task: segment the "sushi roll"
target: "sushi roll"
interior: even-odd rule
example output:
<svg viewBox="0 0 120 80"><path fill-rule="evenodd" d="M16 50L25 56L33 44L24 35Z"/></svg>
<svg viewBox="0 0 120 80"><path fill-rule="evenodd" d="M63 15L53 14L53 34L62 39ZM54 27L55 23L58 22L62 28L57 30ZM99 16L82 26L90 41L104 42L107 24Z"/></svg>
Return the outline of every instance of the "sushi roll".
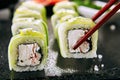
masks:
<svg viewBox="0 0 120 80"><path fill-rule="evenodd" d="M45 65L48 54L47 47L47 43L45 39L46 39L45 35L37 31L35 31L30 28L29 29L25 29L21 30L20 34L16 35L11 38L10 43L8 49L8 55L9 65L9 69L17 72L30 71L32 71L43 70Z"/></svg>
<svg viewBox="0 0 120 80"><path fill-rule="evenodd" d="M42 33L45 34L47 43L48 43L48 28L46 24L43 20L39 19L35 20L37 19L31 18L20 18L16 19L16 21L14 23L14 25L13 23L11 27L12 33L13 36L18 34L21 32L19 31L23 29L32 28L34 30Z"/></svg>
<svg viewBox="0 0 120 80"><path fill-rule="evenodd" d="M46 18L47 20L46 15L46 11L45 7L41 4L34 1L27 1L23 2L24 3L20 6L23 6L29 9L34 10L40 12L43 17L43 19L46 23L47 22Z"/></svg>
<svg viewBox="0 0 120 80"><path fill-rule="evenodd" d="M56 39L57 35L56 33L57 29L57 25L56 27L57 23L59 26L59 23L62 23L66 21L71 18L79 16L77 15L79 14L72 10L60 10L57 12L53 15L52 14L51 21L51 22L53 29L55 37Z"/></svg>
<svg viewBox="0 0 120 80"><path fill-rule="evenodd" d="M77 9L78 5L76 3L68 1L62 1L57 3L56 3L54 7L53 8L53 12L55 13L62 9L68 10L72 10L76 12L78 12Z"/></svg>
<svg viewBox="0 0 120 80"><path fill-rule="evenodd" d="M64 17L64 16L69 16L70 19L70 16L72 17L73 16L74 17L78 16L78 13L72 10L60 10L53 15L52 15L52 17L51 17L51 23L52 23L52 26L56 26L57 23L59 23L61 21L62 22L61 19L62 17ZM63 22L68 19L65 19ZM69 15L71 15L69 16ZM67 18L67 17L66 18ZM63 19L62 19L63 20Z"/></svg>
<svg viewBox="0 0 120 80"><path fill-rule="evenodd" d="M45 20L41 13L35 10L29 9L27 7L21 6L18 8L17 8L14 14L13 21L13 23L15 19L16 20L18 18L28 18L32 17L32 18Z"/></svg>
<svg viewBox="0 0 120 80"><path fill-rule="evenodd" d="M92 58L97 57L96 52L97 48L98 32L97 30L91 37L90 37L84 42L75 50L72 49L73 46L79 38L84 36L86 33L87 31L88 33L89 29L91 29L95 24L91 19L87 18L79 17L75 17L77 18L72 18L69 20L65 22L60 24L61 25L57 25L58 27L58 39L61 55L65 58Z"/></svg>
<svg viewBox="0 0 120 80"><path fill-rule="evenodd" d="M11 28L12 34L13 35L10 41L8 48L8 53L9 69L17 72L30 71L32 71L43 70L46 63L46 62L48 55L48 30L46 18L46 12L45 7L40 4L36 3L32 1L25 1L27 2L23 2L16 10L14 14Z"/></svg>

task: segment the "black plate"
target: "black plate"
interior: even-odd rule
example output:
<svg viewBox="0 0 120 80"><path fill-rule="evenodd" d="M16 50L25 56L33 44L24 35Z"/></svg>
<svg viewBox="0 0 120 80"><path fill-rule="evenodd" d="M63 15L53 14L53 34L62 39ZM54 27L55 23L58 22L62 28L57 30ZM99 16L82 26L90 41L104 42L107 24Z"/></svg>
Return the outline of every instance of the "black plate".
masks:
<svg viewBox="0 0 120 80"><path fill-rule="evenodd" d="M120 78L120 25L119 21L114 20L103 25L105 26L101 28L100 27L99 32L98 48L97 51L98 57L93 59L65 59L62 57L61 57L59 49L57 42L54 38L54 37L50 21L50 18L48 18L49 36L49 57L47 62L48 64L45 69L46 70L41 71L31 72L21 72L23 73L11 71L9 70L8 61L8 52L7 54L8 49L8 45L11 37L12 37L11 32L11 27L12 23L11 20L0 21L0 80L10 79L13 80L31 80L29 79L36 80L44 79L51 80L59 80L63 79L76 80L81 80L106 79L113 79ZM113 23L114 25L114 26L112 30L111 27L110 27ZM99 57L103 56L102 57L102 58Z"/></svg>

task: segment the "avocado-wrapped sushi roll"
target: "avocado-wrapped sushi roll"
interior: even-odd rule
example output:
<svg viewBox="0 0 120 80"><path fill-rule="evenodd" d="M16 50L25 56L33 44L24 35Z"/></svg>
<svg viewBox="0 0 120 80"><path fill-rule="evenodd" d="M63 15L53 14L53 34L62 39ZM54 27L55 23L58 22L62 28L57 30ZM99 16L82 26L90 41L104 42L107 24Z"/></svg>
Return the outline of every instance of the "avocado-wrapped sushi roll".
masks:
<svg viewBox="0 0 120 80"><path fill-rule="evenodd" d="M27 7L21 6L17 8L14 14L13 21L13 23L15 19L16 20L18 18L29 18L31 17L37 19L47 20L45 19L44 18L41 13L35 10L29 9Z"/></svg>
<svg viewBox="0 0 120 80"><path fill-rule="evenodd" d="M56 12L54 15L52 15L52 17L51 17L51 23L52 23L52 26L56 26L57 23L60 23L61 18L65 16L69 16L70 19L70 16L71 16L72 19L72 15L74 17L78 16L78 13L72 10L60 10ZM69 16L69 15L71 15ZM64 22L64 21L63 22Z"/></svg>
<svg viewBox="0 0 120 80"><path fill-rule="evenodd" d="M30 28L31 29L27 29L21 30L20 34L13 36L10 41L8 49L8 54L9 66L10 70L13 70L17 72L30 71L43 70L45 65L48 54L46 53L48 53L47 48L47 43L45 39L46 39L45 35L39 32L35 31Z"/></svg>
<svg viewBox="0 0 120 80"><path fill-rule="evenodd" d="M57 23L59 26L59 23L62 23L66 21L71 18L79 16L77 15L79 14L72 10L60 10L57 12L53 15L52 14L51 21L52 25L55 36L56 38L57 36L56 32L57 30L57 25L56 27Z"/></svg>
<svg viewBox="0 0 120 80"><path fill-rule="evenodd" d="M65 58L92 58L98 56L96 55L97 45L98 35L98 31L97 31L90 37L84 42L75 50L72 48L73 46L79 38L84 36L86 33L87 32L88 32L90 28L92 28L95 24L91 19L80 17L75 17L77 18L72 18L66 22L62 23L63 24L58 25L58 40L60 48L61 55Z"/></svg>
<svg viewBox="0 0 120 80"><path fill-rule="evenodd" d="M23 6L29 9L34 10L40 12L43 17L43 19L46 23L46 11L45 7L41 4L34 1L27 1L23 2L21 6Z"/></svg>
<svg viewBox="0 0 120 80"><path fill-rule="evenodd" d="M36 31L38 31L44 34L45 34L47 43L48 43L48 28L46 24L43 20L39 19L35 20L37 19L31 18L18 18L18 20L17 18L15 22L14 20L14 25L13 23L11 27L12 31L12 34L13 36L19 34L20 32L20 30L24 29L31 28Z"/></svg>
<svg viewBox="0 0 120 80"><path fill-rule="evenodd" d="M60 10L63 9L68 10L72 10L76 12L78 12L77 9L78 5L74 2L66 1L63 1L56 3L54 7L53 8L53 12L55 13Z"/></svg>

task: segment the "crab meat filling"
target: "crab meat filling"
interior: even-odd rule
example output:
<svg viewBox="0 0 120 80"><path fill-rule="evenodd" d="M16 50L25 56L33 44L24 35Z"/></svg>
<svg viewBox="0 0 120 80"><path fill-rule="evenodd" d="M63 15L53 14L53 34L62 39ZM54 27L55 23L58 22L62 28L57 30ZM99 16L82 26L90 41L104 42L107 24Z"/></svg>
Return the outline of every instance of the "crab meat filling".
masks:
<svg viewBox="0 0 120 80"><path fill-rule="evenodd" d="M40 61L42 57L41 52L37 52L41 49L40 48L37 43L32 43L34 44L22 44L18 46L18 60L17 65L22 66L34 66L40 64Z"/></svg>
<svg viewBox="0 0 120 80"><path fill-rule="evenodd" d="M91 41L89 37L88 40L87 40L80 45L76 50L73 50L72 47L76 42L78 39L83 37L86 33L87 32L89 31L87 30L80 29L76 30L72 30L68 31L68 43L69 51L72 53L88 53L86 52L90 51L91 47Z"/></svg>

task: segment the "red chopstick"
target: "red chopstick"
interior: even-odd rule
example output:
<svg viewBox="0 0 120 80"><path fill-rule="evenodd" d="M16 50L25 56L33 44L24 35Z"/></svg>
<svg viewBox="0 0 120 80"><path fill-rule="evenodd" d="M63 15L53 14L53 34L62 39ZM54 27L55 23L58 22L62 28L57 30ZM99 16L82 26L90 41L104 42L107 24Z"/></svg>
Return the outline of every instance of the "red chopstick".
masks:
<svg viewBox="0 0 120 80"><path fill-rule="evenodd" d="M119 0L109 0L109 2L100 10L92 17L93 22L94 21L99 17L107 10L116 2Z"/></svg>
<svg viewBox="0 0 120 80"><path fill-rule="evenodd" d="M109 18L110 20L110 16L111 18L120 8L120 1L109 13L104 16L106 17L104 17L91 29L84 35L86 36L84 36L78 40L74 46L73 45L73 49L77 49L83 42L87 40L87 38L91 36L95 31L101 27L101 25L103 25Z"/></svg>

